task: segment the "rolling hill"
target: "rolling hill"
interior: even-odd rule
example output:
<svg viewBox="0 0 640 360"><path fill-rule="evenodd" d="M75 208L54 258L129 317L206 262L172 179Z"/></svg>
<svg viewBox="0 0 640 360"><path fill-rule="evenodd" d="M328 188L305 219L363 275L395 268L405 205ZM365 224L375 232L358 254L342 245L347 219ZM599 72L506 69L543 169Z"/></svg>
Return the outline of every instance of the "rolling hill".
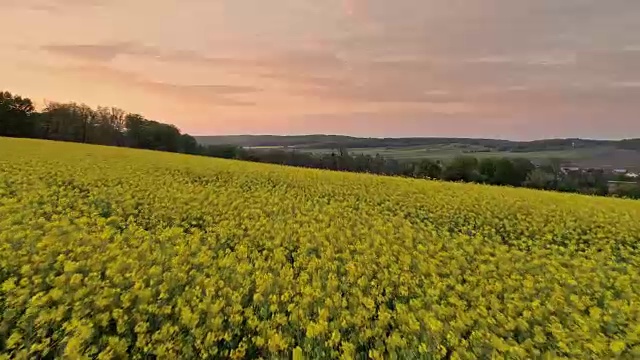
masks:
<svg viewBox="0 0 640 360"><path fill-rule="evenodd" d="M640 354L640 221L640 202L529 190L314 170L142 150L37 140L0 138L0 357L15 358L143 358L395 358L638 358Z"/></svg>
<svg viewBox="0 0 640 360"><path fill-rule="evenodd" d="M218 145L229 144L258 150L276 148L316 153L333 152L342 147L354 154L380 155L403 161L414 161L425 159L447 160L459 155L470 155L478 157L522 157L538 162L557 157L574 166L611 169L622 168L635 171L640 170L640 139L617 140L565 139L553 139L530 141L516 141L489 139L457 138L363 138L335 135L312 135L290 136L258 135L240 135L236 136L206 136L196 137L197 141L204 145Z"/></svg>
<svg viewBox="0 0 640 360"><path fill-rule="evenodd" d="M471 138L410 137L404 138L366 138L337 135L296 135L290 136L268 135L195 136L202 145L234 145L248 147L257 147L274 146L319 149L343 147L350 148L406 147L444 145L453 144L484 147L498 151L520 151L525 152L558 150L607 146L621 149L640 150L640 139L612 140L599 140L574 138L562 139L549 139L529 141L517 141L493 139Z"/></svg>

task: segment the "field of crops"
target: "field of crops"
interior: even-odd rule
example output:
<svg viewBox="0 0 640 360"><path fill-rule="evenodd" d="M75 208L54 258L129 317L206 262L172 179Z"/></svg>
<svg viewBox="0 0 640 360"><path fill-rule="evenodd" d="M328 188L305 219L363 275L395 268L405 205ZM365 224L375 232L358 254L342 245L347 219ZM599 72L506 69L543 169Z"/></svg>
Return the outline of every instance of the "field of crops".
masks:
<svg viewBox="0 0 640 360"><path fill-rule="evenodd" d="M188 358L410 358L440 359L563 357L576 358L640 358L640 202L513 189L299 169L156 152L65 143L0 138L0 358L79 357L104 359L139 358L183 359Z"/></svg>

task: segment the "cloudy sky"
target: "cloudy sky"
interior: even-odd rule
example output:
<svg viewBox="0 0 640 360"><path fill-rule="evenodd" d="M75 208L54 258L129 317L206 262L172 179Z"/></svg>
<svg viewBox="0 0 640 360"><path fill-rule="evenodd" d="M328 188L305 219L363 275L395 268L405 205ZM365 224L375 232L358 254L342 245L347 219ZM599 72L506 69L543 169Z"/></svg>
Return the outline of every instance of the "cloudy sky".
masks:
<svg viewBox="0 0 640 360"><path fill-rule="evenodd" d="M0 87L37 100L76 101L93 105L117 106L159 121L172 123L192 134L277 134L334 133L367 136L461 136L524 139L558 137L622 138L640 136L640 0L162 0L0 0Z"/></svg>

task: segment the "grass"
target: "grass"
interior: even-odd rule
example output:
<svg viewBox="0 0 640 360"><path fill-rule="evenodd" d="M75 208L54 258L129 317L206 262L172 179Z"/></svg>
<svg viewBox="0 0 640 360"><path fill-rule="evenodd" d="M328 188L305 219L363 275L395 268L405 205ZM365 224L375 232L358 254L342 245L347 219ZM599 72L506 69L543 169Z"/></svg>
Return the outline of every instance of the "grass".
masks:
<svg viewBox="0 0 640 360"><path fill-rule="evenodd" d="M407 147L397 148L356 148L348 149L349 153L354 154L362 154L375 156L377 154L402 161L414 161L424 159L441 160L446 161L458 156L463 155L474 156L480 158L494 157L525 158L538 161L545 160L552 158L559 158L568 161L582 161L614 150L605 147L597 148L576 149L557 151L515 152L492 151L487 153L486 148L469 146L456 146L456 144L450 144L448 145ZM336 151L335 149L300 149L296 150L315 153L330 153Z"/></svg>

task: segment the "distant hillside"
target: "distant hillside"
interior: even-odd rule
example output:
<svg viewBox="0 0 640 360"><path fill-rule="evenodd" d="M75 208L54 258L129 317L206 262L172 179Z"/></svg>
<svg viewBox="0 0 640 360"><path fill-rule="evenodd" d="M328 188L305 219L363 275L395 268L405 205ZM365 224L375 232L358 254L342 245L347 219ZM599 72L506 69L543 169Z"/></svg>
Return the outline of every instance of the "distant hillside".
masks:
<svg viewBox="0 0 640 360"><path fill-rule="evenodd" d="M462 138L413 137L409 138L364 138L336 135L317 135L282 136L268 135L203 136L196 137L197 141L204 145L235 145L245 147L290 147L312 149L350 148L369 148L388 147L393 148L455 144L479 147L483 147L489 150L516 152L553 151L580 148L600 147L604 146L621 149L632 150L640 150L640 139L633 139L617 141L605 140L573 139L550 139L531 141L516 141L492 139Z"/></svg>
<svg viewBox="0 0 640 360"><path fill-rule="evenodd" d="M304 147L310 147L326 148L329 144L333 145L338 144L352 143L358 141L366 141L370 139L336 135L311 135L289 136L267 135L233 135L229 136L195 136L196 140L203 145L234 145L246 147L273 146L279 146L283 147L287 146Z"/></svg>
<svg viewBox="0 0 640 360"><path fill-rule="evenodd" d="M404 162L417 161L427 159L448 161L459 155L469 155L481 158L494 157L525 158L538 163L543 163L552 158L561 159L567 165L608 169L624 169L640 171L640 139L633 139L617 141L582 139L550 139L531 141L516 141L492 139L457 138L363 138L335 135L310 135L288 136L262 135L240 135L236 136L211 136L195 137L201 145L233 145L267 151L276 148L321 154L334 152L338 149L343 148L353 155L362 154L374 156L378 154L384 157Z"/></svg>

